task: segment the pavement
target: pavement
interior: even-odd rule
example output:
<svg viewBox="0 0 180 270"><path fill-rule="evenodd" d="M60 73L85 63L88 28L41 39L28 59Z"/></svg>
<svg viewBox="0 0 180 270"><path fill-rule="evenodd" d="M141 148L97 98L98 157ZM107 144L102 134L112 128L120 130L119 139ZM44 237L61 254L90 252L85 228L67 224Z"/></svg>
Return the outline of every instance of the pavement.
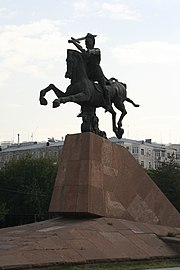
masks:
<svg viewBox="0 0 180 270"><path fill-rule="evenodd" d="M160 258L180 258L180 252L173 248L168 243L164 242L162 236L166 237L170 233L174 235L180 235L180 228L174 228L166 226L155 225L136 222L119 219L101 217L103 218L58 218L41 222L14 227L0 229L0 270L11 269L29 269L33 267L39 267L57 265L80 264L107 262L115 262L141 260L148 260Z"/></svg>

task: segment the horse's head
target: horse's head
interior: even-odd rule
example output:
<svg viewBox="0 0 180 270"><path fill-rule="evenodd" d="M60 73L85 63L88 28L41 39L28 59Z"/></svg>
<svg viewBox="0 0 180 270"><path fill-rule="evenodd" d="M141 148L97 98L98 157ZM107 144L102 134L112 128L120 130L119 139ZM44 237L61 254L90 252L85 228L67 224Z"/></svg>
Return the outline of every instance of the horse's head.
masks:
<svg viewBox="0 0 180 270"><path fill-rule="evenodd" d="M65 74L65 78L73 79L75 80L80 78L74 78L77 77L79 72L83 73L82 72L82 66L84 67L85 65L83 60L82 53L79 52L75 50L68 49L67 52L67 60L66 58L67 66L67 70Z"/></svg>

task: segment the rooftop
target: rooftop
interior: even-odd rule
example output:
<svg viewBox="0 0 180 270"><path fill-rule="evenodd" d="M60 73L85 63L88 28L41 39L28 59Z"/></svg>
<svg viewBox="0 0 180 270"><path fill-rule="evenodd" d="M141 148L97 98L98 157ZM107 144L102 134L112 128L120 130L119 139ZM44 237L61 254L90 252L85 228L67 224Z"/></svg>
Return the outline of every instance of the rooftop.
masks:
<svg viewBox="0 0 180 270"><path fill-rule="evenodd" d="M30 150L40 148L45 148L49 146L53 147L58 146L62 146L64 143L64 141L55 141L51 142L49 141L47 142L25 142L18 144L12 144L9 146L1 150L3 151L0 152L8 152L20 150Z"/></svg>

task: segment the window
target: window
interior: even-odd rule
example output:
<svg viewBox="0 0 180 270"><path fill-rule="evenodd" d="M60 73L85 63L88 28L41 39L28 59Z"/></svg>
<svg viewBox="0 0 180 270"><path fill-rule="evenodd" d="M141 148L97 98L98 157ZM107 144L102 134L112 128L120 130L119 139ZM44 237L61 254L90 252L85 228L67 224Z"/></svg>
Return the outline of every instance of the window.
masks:
<svg viewBox="0 0 180 270"><path fill-rule="evenodd" d="M158 163L156 161L155 163L155 169L159 168L158 167Z"/></svg>
<svg viewBox="0 0 180 270"><path fill-rule="evenodd" d="M144 149L141 149L141 155L144 155Z"/></svg>
<svg viewBox="0 0 180 270"><path fill-rule="evenodd" d="M56 157L58 156L58 152L56 150L54 153L55 158Z"/></svg>
<svg viewBox="0 0 180 270"><path fill-rule="evenodd" d="M139 151L138 147L133 147L132 150L133 155L134 154L138 154L139 152Z"/></svg>
<svg viewBox="0 0 180 270"><path fill-rule="evenodd" d="M156 157L160 157L160 151L156 151L155 154Z"/></svg>
<svg viewBox="0 0 180 270"><path fill-rule="evenodd" d="M36 158L40 158L40 156L41 156L39 151L35 151L37 152L35 154Z"/></svg>
<svg viewBox="0 0 180 270"><path fill-rule="evenodd" d="M143 168L144 166L144 161L140 161L142 162L140 163Z"/></svg>
<svg viewBox="0 0 180 270"><path fill-rule="evenodd" d="M155 158L159 160L160 158L160 151L155 151Z"/></svg>

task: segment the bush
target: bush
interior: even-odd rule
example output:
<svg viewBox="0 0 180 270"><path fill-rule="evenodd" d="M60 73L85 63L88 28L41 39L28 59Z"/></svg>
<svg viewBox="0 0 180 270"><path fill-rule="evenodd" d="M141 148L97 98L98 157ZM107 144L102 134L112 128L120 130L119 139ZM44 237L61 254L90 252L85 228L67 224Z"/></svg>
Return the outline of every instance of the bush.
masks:
<svg viewBox="0 0 180 270"><path fill-rule="evenodd" d="M166 196L169 200L176 208L180 213L180 166L176 164L172 159L170 162L166 163L162 163L162 166L155 170L148 170L147 172L161 190Z"/></svg>
<svg viewBox="0 0 180 270"><path fill-rule="evenodd" d="M38 216L47 215L52 192L56 174L56 170L57 166L55 161L51 158L42 158L38 159L36 158L28 157L22 159L16 160L12 160L5 165L0 171L0 210L7 218L7 211L9 216L13 217L16 221L14 225L26 223L27 216ZM11 218L11 223L13 223L13 218ZM4 220L3 214L1 215ZM26 216L24 221L24 217Z"/></svg>

